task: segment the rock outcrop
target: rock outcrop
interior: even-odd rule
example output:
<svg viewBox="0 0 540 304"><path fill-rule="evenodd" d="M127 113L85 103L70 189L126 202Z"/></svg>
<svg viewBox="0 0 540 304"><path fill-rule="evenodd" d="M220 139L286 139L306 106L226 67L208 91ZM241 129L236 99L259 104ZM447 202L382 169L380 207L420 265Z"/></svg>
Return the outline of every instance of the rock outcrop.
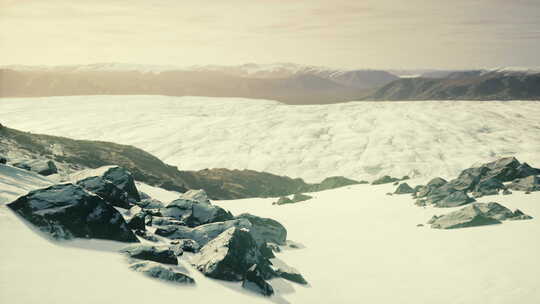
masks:
<svg viewBox="0 0 540 304"><path fill-rule="evenodd" d="M251 291L261 294L265 296L270 296L274 294L274 291L272 287L263 277L262 272L256 265L252 265L247 271L245 275L244 279L242 283L242 287Z"/></svg>
<svg viewBox="0 0 540 304"><path fill-rule="evenodd" d="M378 185L382 184L393 183L401 180L398 178L393 177L386 175L375 180L370 184L374 185Z"/></svg>
<svg viewBox="0 0 540 304"><path fill-rule="evenodd" d="M32 191L9 204L8 207L34 225L54 238L59 239L82 238L92 238L105 239L126 242L138 242L137 238L129 228L119 212L107 202L98 196L89 193L80 187L72 184L59 184L46 188Z"/></svg>
<svg viewBox="0 0 540 304"><path fill-rule="evenodd" d="M195 284L195 280L189 276L176 270L171 267L168 267L155 262L141 261L130 265L129 268L133 270L141 273L149 277L169 282L186 285L190 285Z"/></svg>
<svg viewBox="0 0 540 304"><path fill-rule="evenodd" d="M443 229L452 229L486 225L499 224L505 220L515 220L530 219L531 217L524 214L519 209L513 212L509 209L495 202L488 203L474 203L456 211L440 216L435 216L428 222L432 228Z"/></svg>
<svg viewBox="0 0 540 304"><path fill-rule="evenodd" d="M158 246L146 245L138 244L140 245L135 245L124 248L120 252L126 255L131 258L143 260L153 261L165 264L178 265L178 261L175 252L166 246Z"/></svg>
<svg viewBox="0 0 540 304"><path fill-rule="evenodd" d="M400 184L399 184L395 191L394 190L394 194L409 194L417 192L405 182Z"/></svg>
<svg viewBox="0 0 540 304"><path fill-rule="evenodd" d="M274 244L284 245L287 237L287 230L282 224L275 220L268 218L263 218L251 214L245 213L237 216L236 219L243 219L247 220L251 223L251 227L249 230L251 234L257 243L257 244L261 245L264 243L276 243Z"/></svg>

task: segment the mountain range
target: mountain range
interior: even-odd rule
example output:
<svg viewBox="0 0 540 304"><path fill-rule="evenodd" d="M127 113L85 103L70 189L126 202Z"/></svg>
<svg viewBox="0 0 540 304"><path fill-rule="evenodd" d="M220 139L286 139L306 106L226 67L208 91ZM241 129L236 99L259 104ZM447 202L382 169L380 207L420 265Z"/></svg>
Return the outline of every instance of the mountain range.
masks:
<svg viewBox="0 0 540 304"><path fill-rule="evenodd" d="M59 66L54 67L42 66L8 66L0 67L0 97L27 97L81 95L152 95L185 96L234 97L275 100L288 104L324 104L340 102L364 100L479 100L540 99L540 70L530 69L505 69L456 71L434 70L397 70L339 69L283 63L263 65L249 64L234 66L209 65L185 67L138 65L107 63L102 64Z"/></svg>

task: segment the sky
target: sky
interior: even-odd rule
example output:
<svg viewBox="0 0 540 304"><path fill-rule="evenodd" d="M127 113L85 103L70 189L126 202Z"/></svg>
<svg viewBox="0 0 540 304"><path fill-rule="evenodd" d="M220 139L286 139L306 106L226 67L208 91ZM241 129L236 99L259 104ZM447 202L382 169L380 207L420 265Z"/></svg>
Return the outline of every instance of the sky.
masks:
<svg viewBox="0 0 540 304"><path fill-rule="evenodd" d="M0 64L54 65L110 62L188 66L200 64L233 65L247 63L264 63L287 62L335 67L401 69L425 68L454 69L511 66L540 67L540 0L358 0L354 1L334 0L214 0L185 1L180 0L0 0Z"/></svg>

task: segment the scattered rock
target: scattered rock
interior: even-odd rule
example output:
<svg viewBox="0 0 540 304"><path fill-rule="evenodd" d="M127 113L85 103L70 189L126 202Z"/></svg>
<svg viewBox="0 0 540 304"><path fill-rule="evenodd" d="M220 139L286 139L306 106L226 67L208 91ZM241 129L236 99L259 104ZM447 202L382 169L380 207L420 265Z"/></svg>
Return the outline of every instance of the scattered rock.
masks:
<svg viewBox="0 0 540 304"><path fill-rule="evenodd" d="M242 287L251 291L261 294L265 296L269 296L273 295L274 291L272 287L269 283L265 281L261 273L261 271L256 265L252 265L247 271L243 280Z"/></svg>
<svg viewBox="0 0 540 304"><path fill-rule="evenodd" d="M292 199L290 199L287 197L280 197L277 202L274 202L273 205L279 205L290 204L304 201L314 198L311 196L300 193L295 193Z"/></svg>
<svg viewBox="0 0 540 304"><path fill-rule="evenodd" d="M38 174L46 176L58 173L58 170L54 162L50 160L38 159L34 160L27 160L11 164L15 167L26 170L38 173Z"/></svg>
<svg viewBox="0 0 540 304"><path fill-rule="evenodd" d="M432 228L443 229L452 229L485 225L498 224L505 220L527 219L532 217L524 215L521 211L517 210L513 212L509 209L495 202L488 203L474 203L463 208L438 217L434 216L428 223Z"/></svg>
<svg viewBox="0 0 540 304"><path fill-rule="evenodd" d="M208 199L204 190L190 190L184 194L178 199L170 203L164 208L160 209L160 211L163 216L175 218L183 222L188 226L193 227L210 223L225 221L233 219L232 214L219 206L212 205Z"/></svg>
<svg viewBox="0 0 540 304"><path fill-rule="evenodd" d="M161 263L166 264L178 265L178 261L174 251L166 246L160 246L146 245L138 244L140 245L135 245L124 248L120 252L127 255L131 258L153 261Z"/></svg>
<svg viewBox="0 0 540 304"><path fill-rule="evenodd" d="M112 167L105 172L102 176L92 176L78 181L77 184L87 190L103 198L114 206L128 209L136 202L140 201L140 197L135 185L134 180L130 172L120 167Z"/></svg>
<svg viewBox="0 0 540 304"><path fill-rule="evenodd" d="M0 156L0 164L6 164L7 162L7 158L6 158L2 156Z"/></svg>
<svg viewBox="0 0 540 304"><path fill-rule="evenodd" d="M274 243L282 245L285 244L286 239L287 235L287 230L282 224L275 220L268 218L264 218L249 214L250 213L245 213L237 216L236 219L243 219L248 220L251 224L250 232L257 243L260 245L264 243Z"/></svg>
<svg viewBox="0 0 540 304"><path fill-rule="evenodd" d="M517 179L513 181L512 182L512 183L508 185L508 188L519 191L526 191L530 192L535 191L540 191L540 176L536 176L532 175L527 177Z"/></svg>
<svg viewBox="0 0 540 304"><path fill-rule="evenodd" d="M187 285L195 284L195 280L189 276L180 272L176 270L171 267L167 267L155 262L144 261L131 264L129 268L135 271L140 272L149 277L154 278L165 281L181 284L189 284Z"/></svg>
<svg viewBox="0 0 540 304"><path fill-rule="evenodd" d="M90 238L106 239L124 242L138 242L137 238L129 228L119 212L107 202L98 196L89 193L80 187L72 184L59 184L42 189L32 191L9 204L7 206L43 231L49 234L55 239Z"/></svg>
<svg viewBox="0 0 540 304"><path fill-rule="evenodd" d="M190 239L178 239L180 240L175 240L171 241L171 244L180 247L183 251L187 252L196 253L200 250L200 246L198 242L194 240Z"/></svg>
<svg viewBox="0 0 540 304"><path fill-rule="evenodd" d="M391 177L387 175L386 175L382 177L378 179L377 179L370 184L374 185L385 184L389 183L393 183L400 180L400 179L393 177Z"/></svg>
<svg viewBox="0 0 540 304"><path fill-rule="evenodd" d="M251 222L246 219L238 219L229 221L212 223L192 228L185 226L167 226L157 229L154 234L172 239L194 239L201 246L205 245L210 241L231 227L244 228L250 230L252 226Z"/></svg>
<svg viewBox="0 0 540 304"><path fill-rule="evenodd" d="M236 227L231 227L209 242L201 248L200 252L195 255L192 260L192 264L205 275L209 277L230 281L239 281L243 280L247 271L255 264L259 265L266 264L255 241L249 232L245 229L240 229Z"/></svg>
<svg viewBox="0 0 540 304"><path fill-rule="evenodd" d="M475 201L474 199L468 196L465 192L461 191L457 191L452 193L445 197L441 200L434 203L435 206L444 208L461 206L462 205L468 204Z"/></svg>
<svg viewBox="0 0 540 304"><path fill-rule="evenodd" d="M396 189L394 193L397 194L409 194L417 192L405 182L403 183L401 183Z"/></svg>

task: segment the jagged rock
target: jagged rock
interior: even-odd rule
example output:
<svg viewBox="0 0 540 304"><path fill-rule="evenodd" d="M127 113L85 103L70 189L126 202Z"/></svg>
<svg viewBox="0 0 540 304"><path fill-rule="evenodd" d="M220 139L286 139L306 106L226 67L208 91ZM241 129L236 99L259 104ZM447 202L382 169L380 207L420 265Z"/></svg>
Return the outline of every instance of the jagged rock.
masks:
<svg viewBox="0 0 540 304"><path fill-rule="evenodd" d="M248 220L251 224L250 232L255 240L259 245L265 243L274 243L282 245L285 244L286 239L287 235L287 230L282 224L275 220L268 218L264 218L249 214L250 213L245 213L237 216L236 219L243 219Z"/></svg>
<svg viewBox="0 0 540 304"><path fill-rule="evenodd" d="M467 204L475 201L474 199L468 196L465 192L461 191L457 191L452 193L441 200L434 203L435 208L436 207L443 207L441 208L455 207Z"/></svg>
<svg viewBox="0 0 540 304"><path fill-rule="evenodd" d="M274 252L272 248L265 242L259 246L260 251L263 257L268 259L273 258L275 258Z"/></svg>
<svg viewBox="0 0 540 304"><path fill-rule="evenodd" d="M6 164L7 162L7 158L6 158L2 156L0 156L0 164Z"/></svg>
<svg viewBox="0 0 540 304"><path fill-rule="evenodd" d="M155 199L149 198L143 198L145 199L141 199L141 201L137 202L135 202L136 205L146 209L158 209L163 208L166 206L160 201Z"/></svg>
<svg viewBox="0 0 540 304"><path fill-rule="evenodd" d="M475 203L453 212L440 216L435 216L428 222L432 228L443 229L452 229L485 225L498 224L505 220L526 219L531 217L526 216L520 211L516 210L514 213L509 209L495 202L488 203Z"/></svg>
<svg viewBox="0 0 540 304"><path fill-rule="evenodd" d="M249 268L256 264L259 265L267 265L269 262L265 260L261 254L257 244L250 233L245 229L240 229L236 227L231 227L209 242L201 248L200 252L195 255L192 260L192 264L205 275L213 278L231 281L242 281Z"/></svg>
<svg viewBox="0 0 540 304"><path fill-rule="evenodd" d="M166 217L164 217L152 216L152 226L163 226L176 225L185 226L185 223L174 218Z"/></svg>
<svg viewBox="0 0 540 304"><path fill-rule="evenodd" d="M27 160L19 162L12 164L14 166L26 170L38 173L38 174L46 176L58 173L58 170L54 162L50 160L38 159L36 160Z"/></svg>
<svg viewBox="0 0 540 304"><path fill-rule="evenodd" d="M134 233L138 236L146 240L153 242L158 242L159 240L156 236L148 231L144 230L134 230Z"/></svg>
<svg viewBox="0 0 540 304"><path fill-rule="evenodd" d="M155 231L155 235L163 236L172 239L193 239L201 246L205 245L210 241L231 227L251 229L252 225L247 219L238 219L222 222L211 223L192 228L184 226L167 226L159 228Z"/></svg>
<svg viewBox="0 0 540 304"><path fill-rule="evenodd" d="M513 216L508 219L511 220L526 220L531 219L534 217L524 214L522 211L518 209L517 209L513 212Z"/></svg>
<svg viewBox="0 0 540 304"><path fill-rule="evenodd" d="M540 176L530 176L518 179L517 179L513 181L508 186L509 189L520 191L540 191Z"/></svg>
<svg viewBox="0 0 540 304"><path fill-rule="evenodd" d="M187 275L177 271L171 267L167 267L158 263L154 262L144 261L131 264L129 268L135 271L140 272L149 277L154 278L165 281L181 284L195 284L195 280Z"/></svg>
<svg viewBox="0 0 540 304"><path fill-rule="evenodd" d="M198 242L194 240L190 239L178 239L180 240L175 240L171 241L171 244L177 246L183 250L183 251L188 252L196 253L200 250L200 246Z"/></svg>
<svg viewBox="0 0 540 304"><path fill-rule="evenodd" d="M283 263L278 263L274 262L275 265L271 266L275 269L275 274L278 276L290 281L300 284L304 285L308 284L308 283L302 275L302 274L295 269Z"/></svg>
<svg viewBox="0 0 540 304"><path fill-rule="evenodd" d="M115 206L128 209L136 202L140 201L140 197L133 178L130 172L121 167L112 167L106 171L102 176L92 176L78 181L77 184L87 190L98 195Z"/></svg>
<svg viewBox="0 0 540 304"><path fill-rule="evenodd" d="M400 180L400 179L393 177L391 177L387 175L386 175L382 177L378 179L377 179L370 184L374 185L385 184L389 183L393 183Z"/></svg>
<svg viewBox="0 0 540 304"><path fill-rule="evenodd" d="M405 182L403 183L401 183L396 189L394 193L397 194L406 194L415 193L415 190L411 187Z"/></svg>
<svg viewBox="0 0 540 304"><path fill-rule="evenodd" d="M139 212L127 220L127 224L130 229L135 230L144 230L146 229L145 222L146 214L143 212Z"/></svg>
<svg viewBox="0 0 540 304"><path fill-rule="evenodd" d="M74 237L83 238L93 238L114 240L124 242L138 242L137 238L129 228L119 212L108 203L98 196L89 193L80 187L72 184L59 184L42 189L32 191L9 204L7 206L43 231L58 239L69 239Z"/></svg>
<svg viewBox="0 0 540 304"><path fill-rule="evenodd" d="M316 192L321 191L338 188L351 185L360 184L361 182L343 177L344 176L334 176L332 177L327 177L321 182L317 184L308 184L298 189L298 192Z"/></svg>
<svg viewBox="0 0 540 304"><path fill-rule="evenodd" d="M153 261L166 264L178 265L178 261L176 256L173 250L166 246L162 246L144 245L140 244L131 246L125 248L120 251L121 253L125 254L131 258Z"/></svg>
<svg viewBox="0 0 540 304"><path fill-rule="evenodd" d="M251 291L261 294L265 296L269 296L273 295L274 291L272 287L269 283L265 281L261 273L261 271L256 265L252 265L247 271L243 280L242 287Z"/></svg>
<svg viewBox="0 0 540 304"><path fill-rule="evenodd" d="M183 222L190 227L194 227L205 224L230 220L234 218L231 213L220 207L211 204L204 190L190 190L182 195L179 199L173 201L164 208L160 209L161 215L175 218Z"/></svg>

